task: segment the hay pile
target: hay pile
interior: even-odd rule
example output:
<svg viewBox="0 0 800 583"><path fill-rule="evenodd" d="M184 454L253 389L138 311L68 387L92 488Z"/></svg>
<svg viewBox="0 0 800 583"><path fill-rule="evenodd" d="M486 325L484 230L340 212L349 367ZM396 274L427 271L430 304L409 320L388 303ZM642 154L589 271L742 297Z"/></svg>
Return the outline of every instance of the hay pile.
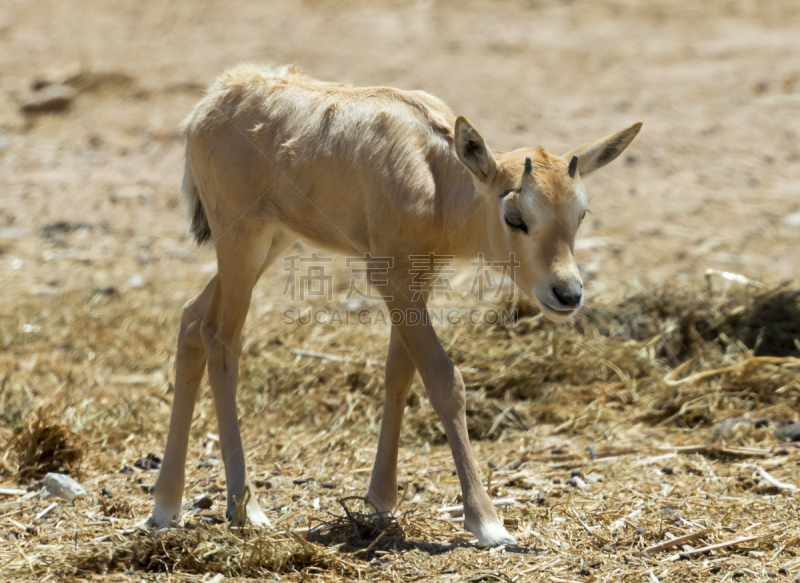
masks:
<svg viewBox="0 0 800 583"><path fill-rule="evenodd" d="M17 469L14 476L21 483L26 483L43 478L49 472L63 473L79 477L81 463L85 453L81 437L67 426L59 422L50 411L39 409L30 415L24 426L10 442L8 448L17 455Z"/></svg>
<svg viewBox="0 0 800 583"><path fill-rule="evenodd" d="M517 319L509 325L444 328L439 333L467 382L469 429L491 496L502 499L501 514L521 547L502 551L477 551L461 528L460 513L440 509L458 503L459 486L446 441L418 379L409 398L399 464L401 513L384 522L366 514L356 498L366 492L380 419L387 330L379 328L287 327L269 315L250 324L241 368L240 407L249 466L259 500L275 530L231 529L224 523L225 485L210 394L204 390L197 405L188 463L184 527L150 533L138 526L152 508L148 490L159 464L171 401L168 374L178 310L168 301L135 302L124 296L66 297L41 331L11 338L7 355L0 359L4 483L0 487L0 575L17 581L64 580L100 577L127 582L169 577L182 581L220 576L286 580L403 580L472 581L705 580L709 577L800 577L799 481L800 451L792 442L800 408L800 292L785 288L718 293L660 288L586 310L568 325L554 326L521 301ZM69 472L79 478L89 493L73 503L40 498L39 478L47 471ZM4 329L17 329L42 308L30 299L24 308L0 314Z"/></svg>
<svg viewBox="0 0 800 583"><path fill-rule="evenodd" d="M478 327L458 336L450 355L461 368L470 396L468 416L471 438L496 439L506 431L524 430L538 423L551 423L575 433L602 419L603 414L577 418L590 403L601 404L619 422L638 422L689 429L708 427L730 415L747 413L779 424L796 419L800 384L800 291L782 288L754 293L744 290L724 296L666 288L639 293L616 304L585 309L568 325L552 323L542 318L535 307L522 300L516 307L520 316L512 326L487 329ZM413 431L437 443L445 439L431 410L412 415Z"/></svg>

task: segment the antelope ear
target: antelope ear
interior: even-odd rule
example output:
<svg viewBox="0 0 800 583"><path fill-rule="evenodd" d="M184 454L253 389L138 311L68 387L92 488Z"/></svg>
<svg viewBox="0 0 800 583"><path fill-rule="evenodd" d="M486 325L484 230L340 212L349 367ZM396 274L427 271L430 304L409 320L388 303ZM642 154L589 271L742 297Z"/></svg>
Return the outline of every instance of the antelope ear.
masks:
<svg viewBox="0 0 800 583"><path fill-rule="evenodd" d="M455 128L455 145L457 156L475 177L482 182L487 182L492 176L496 169L496 163L491 153L480 134L465 118L460 116L456 121Z"/></svg>
<svg viewBox="0 0 800 583"><path fill-rule="evenodd" d="M611 136L588 143L572 150L563 156L566 161L572 162L573 156L578 156L577 170L581 175L585 175L609 163L618 157L630 144L639 132L643 125L639 122Z"/></svg>

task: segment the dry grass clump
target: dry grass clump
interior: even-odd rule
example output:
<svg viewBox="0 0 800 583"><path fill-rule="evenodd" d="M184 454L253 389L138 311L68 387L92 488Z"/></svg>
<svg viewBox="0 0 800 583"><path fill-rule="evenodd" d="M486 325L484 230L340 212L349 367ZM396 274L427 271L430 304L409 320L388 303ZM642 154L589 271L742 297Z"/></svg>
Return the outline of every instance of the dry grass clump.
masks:
<svg viewBox="0 0 800 583"><path fill-rule="evenodd" d="M181 528L156 531L137 531L120 544L92 543L75 552L69 552L57 557L52 557L42 566L43 570L59 573L63 576L84 576L88 574L132 569L148 572L178 572L199 574L216 573L240 577L264 577L268 574L312 569L345 572L350 570L346 562L338 559L335 553L336 548L330 549L295 535L285 535L251 528L235 529L222 525L211 525L200 522L190 528Z"/></svg>
<svg viewBox="0 0 800 583"><path fill-rule="evenodd" d="M395 547L404 541L404 531L397 516L384 516L364 512L349 508L347 503L356 500L366 503L365 499L354 496L337 500L344 511L342 516L330 512L331 519L323 520L321 525L309 530L307 538L326 546L337 545L344 552L352 552L368 560L379 543L383 546L389 544Z"/></svg>
<svg viewBox="0 0 800 583"><path fill-rule="evenodd" d="M24 426L18 434L12 438L8 447L18 455L17 482L24 483L42 478L49 472L55 472L78 475L84 456L84 444L80 437L66 425L58 421L48 409L40 409L30 414Z"/></svg>
<svg viewBox="0 0 800 583"><path fill-rule="evenodd" d="M664 287L641 293L609 306L596 306L582 312L568 325L547 322L526 300L517 304L519 319L508 327L476 327L455 336L449 353L462 370L468 391L468 425L472 439L497 439L505 433L528 429L541 422L575 431L612 418L658 425L675 425L687 429L711 425L734 413L757 412L775 422L791 418L800 400L800 348L800 291L781 288L754 293L748 290L723 295ZM414 434L439 444L446 441L432 409L411 409L409 419ZM597 410L589 415L587 408L594 403Z"/></svg>

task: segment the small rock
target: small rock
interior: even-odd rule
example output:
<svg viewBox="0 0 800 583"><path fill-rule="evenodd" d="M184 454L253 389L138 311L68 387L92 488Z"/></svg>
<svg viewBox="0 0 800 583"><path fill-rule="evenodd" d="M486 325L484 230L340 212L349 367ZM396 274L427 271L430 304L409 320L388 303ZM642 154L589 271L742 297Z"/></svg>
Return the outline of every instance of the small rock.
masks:
<svg viewBox="0 0 800 583"><path fill-rule="evenodd" d="M712 441L718 440L734 431L740 424L748 422L749 418L745 416L740 417L729 417L720 422L714 429L712 433Z"/></svg>
<svg viewBox="0 0 800 583"><path fill-rule="evenodd" d="M199 509L206 510L210 509L214 505L212 500L209 496L201 495L194 498L193 505L194 507Z"/></svg>
<svg viewBox="0 0 800 583"><path fill-rule="evenodd" d="M778 572L779 572L780 575L788 576L789 575L789 571L785 567L781 567Z"/></svg>
<svg viewBox="0 0 800 583"><path fill-rule="evenodd" d="M604 546L602 549L602 551L607 553L611 553L613 549L612 548L611 546Z"/></svg>
<svg viewBox="0 0 800 583"><path fill-rule="evenodd" d="M134 462L134 467L136 467L145 470L155 471L159 469L161 463L161 459L157 454L150 453L144 458L140 458Z"/></svg>
<svg viewBox="0 0 800 583"><path fill-rule="evenodd" d="M22 113L29 115L34 115L44 113L64 111L72 104L75 94L73 90L62 85L54 85L31 93L23 102L20 107Z"/></svg>
<svg viewBox="0 0 800 583"><path fill-rule="evenodd" d="M425 492L425 486L422 484L414 481L413 486L415 493Z"/></svg>
<svg viewBox="0 0 800 583"><path fill-rule="evenodd" d="M565 484L578 488L582 489L587 487L587 484L580 477L576 476L567 480Z"/></svg>
<svg viewBox="0 0 800 583"><path fill-rule="evenodd" d="M552 483L555 484L561 484L561 479L557 477L555 477L552 479Z"/></svg>
<svg viewBox="0 0 800 583"><path fill-rule="evenodd" d="M682 560L689 561L691 558L689 554L684 552L679 554L679 559Z"/></svg>
<svg viewBox="0 0 800 583"><path fill-rule="evenodd" d="M768 419L760 419L755 421L754 426L757 429L764 428L762 427L766 427L770 424Z"/></svg>
<svg viewBox="0 0 800 583"><path fill-rule="evenodd" d="M665 506L663 510L664 515L668 515L673 514L674 511L673 510L671 506Z"/></svg>
<svg viewBox="0 0 800 583"><path fill-rule="evenodd" d="M800 212L796 212L789 215L784 219L785 224L791 227L800 227Z"/></svg>
<svg viewBox="0 0 800 583"><path fill-rule="evenodd" d="M564 453L562 448L558 447L555 448L551 450L551 454L555 455L559 455Z"/></svg>
<svg viewBox="0 0 800 583"><path fill-rule="evenodd" d="M672 475L674 470L673 469L671 466L663 466L661 472L668 475Z"/></svg>
<svg viewBox="0 0 800 583"><path fill-rule="evenodd" d="M587 576L591 575L591 571L586 567L585 567L581 569L580 574L583 576Z"/></svg>
<svg viewBox="0 0 800 583"><path fill-rule="evenodd" d="M41 229L40 236L45 239L50 239L54 238L58 235L67 234L72 231L72 224L65 220L60 220L47 224Z"/></svg>
<svg viewBox="0 0 800 583"><path fill-rule="evenodd" d="M780 428L775 429L773 432L776 438L781 441L800 441L800 422L796 423L793 423Z"/></svg>
<svg viewBox="0 0 800 583"><path fill-rule="evenodd" d="M105 497L112 498L113 496L113 492L109 489L107 487L103 487L101 490L101 495Z"/></svg>
<svg viewBox="0 0 800 583"><path fill-rule="evenodd" d="M369 311L370 307L368 303L363 299L359 298L352 298L340 304L341 308L346 312L351 313L358 313L364 311Z"/></svg>
<svg viewBox="0 0 800 583"><path fill-rule="evenodd" d="M323 488L332 489L334 488L334 486L333 482L329 481L325 481L322 485ZM416 488L416 484L415 482L415 486Z"/></svg>
<svg viewBox="0 0 800 583"><path fill-rule="evenodd" d="M197 469L212 469L220 464L221 460L217 456L212 454L208 456L203 456L198 460Z"/></svg>
<svg viewBox="0 0 800 583"><path fill-rule="evenodd" d="M53 496L72 501L76 498L86 495L86 491L80 483L65 474L51 473L47 473L44 479L45 497Z"/></svg>
<svg viewBox="0 0 800 583"><path fill-rule="evenodd" d="M134 274L127 280L126 285L129 288L143 288L145 284L145 279L142 275L138 274Z"/></svg>
<svg viewBox="0 0 800 583"><path fill-rule="evenodd" d="M778 575L774 572L770 572L772 571L766 573L769 578L776 578L777 576Z"/></svg>
<svg viewBox="0 0 800 583"><path fill-rule="evenodd" d="M721 567L718 565L713 565L710 570L712 574L716 574L720 572L721 571Z"/></svg>
<svg viewBox="0 0 800 583"><path fill-rule="evenodd" d="M302 485L312 481L311 478L297 478L292 481L296 485Z"/></svg>
<svg viewBox="0 0 800 583"><path fill-rule="evenodd" d="M764 556L765 556L765 552L761 551L749 551L749 556L755 558L760 558Z"/></svg>
<svg viewBox="0 0 800 583"><path fill-rule="evenodd" d="M277 489L281 486L281 482L280 478L276 476L265 480L257 481L256 485L260 487L262 486L268 489Z"/></svg>
<svg viewBox="0 0 800 583"><path fill-rule="evenodd" d="M642 535L646 534L646 530L645 528L640 526L640 527L637 528L637 533L638 535Z"/></svg>
<svg viewBox="0 0 800 583"><path fill-rule="evenodd" d="M545 489L542 488L538 490L537 501L539 504L543 504L546 498L546 493Z"/></svg>
<svg viewBox="0 0 800 583"><path fill-rule="evenodd" d="M130 474L134 473L134 470L130 466L126 465L120 470L119 474Z"/></svg>
<svg viewBox="0 0 800 583"><path fill-rule="evenodd" d="M572 469L570 472L570 476L573 477L575 477L580 476L581 472L581 470L579 469Z"/></svg>

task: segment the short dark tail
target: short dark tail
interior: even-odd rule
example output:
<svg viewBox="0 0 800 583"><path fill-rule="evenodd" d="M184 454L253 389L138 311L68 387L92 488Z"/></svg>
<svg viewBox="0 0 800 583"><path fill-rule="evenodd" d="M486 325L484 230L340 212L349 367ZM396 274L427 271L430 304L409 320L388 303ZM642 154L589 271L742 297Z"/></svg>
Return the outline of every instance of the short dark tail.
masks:
<svg viewBox="0 0 800 583"><path fill-rule="evenodd" d="M184 174L181 189L182 194L187 201L188 207L189 229L198 245L209 243L212 241L212 236L206 213L199 195L199 191L196 184L188 151L187 151Z"/></svg>

